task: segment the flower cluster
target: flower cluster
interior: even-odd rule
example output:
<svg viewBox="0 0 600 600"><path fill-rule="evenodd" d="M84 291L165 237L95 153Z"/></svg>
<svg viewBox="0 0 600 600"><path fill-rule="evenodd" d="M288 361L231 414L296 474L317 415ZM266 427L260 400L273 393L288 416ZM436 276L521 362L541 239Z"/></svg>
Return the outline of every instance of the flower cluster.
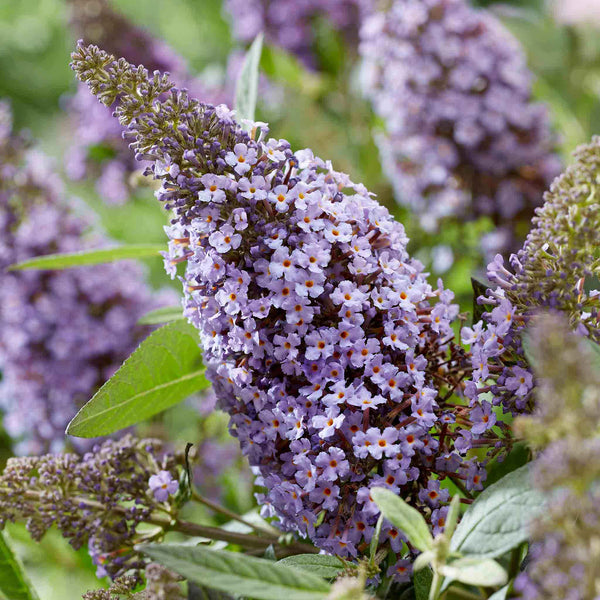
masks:
<svg viewBox="0 0 600 600"><path fill-rule="evenodd" d="M600 138L595 138L591 144L579 148L575 154L575 163L554 181L542 207L537 209L530 232L522 249L510 258L511 273L505 266L502 257L498 255L488 266L488 279L497 286L478 299L487 309L482 319L471 328L463 328L463 341L472 345L473 379L467 383L466 393L475 403L482 394L491 392L494 403L515 414L529 412L532 407L533 376L523 353L521 334L532 314L544 308L560 311L568 320L572 329L596 341L600 341L600 289L594 289L600 275L600 208L598 203L600 163ZM481 401L486 410L489 403Z"/></svg>
<svg viewBox="0 0 600 600"><path fill-rule="evenodd" d="M338 30L342 31L347 37L355 43L358 36L362 0L226 0L225 7L232 22L234 36L242 42L251 42L259 33L264 32L269 41L282 47L296 55L308 65L313 67L315 61L314 52L315 36L313 27L316 18L325 18Z"/></svg>
<svg viewBox="0 0 600 600"><path fill-rule="evenodd" d="M385 132L378 139L383 165L395 188L397 200L417 211L425 229L434 229L442 218L473 219L487 214L497 228L481 242L487 255L516 249L524 236L535 207L541 203L543 192L560 169L560 161L552 152L553 143L545 108L531 101L531 77L517 43L490 14L470 8L464 0L392 0L384 11L374 11L362 26L360 51L364 61L364 88L376 112L385 122Z"/></svg>
<svg viewBox="0 0 600 600"><path fill-rule="evenodd" d="M572 333L565 318L553 313L534 318L531 330L530 350L535 362L536 375L539 380L536 409L532 416L519 418L516 426L537 448L544 448L533 464L533 480L536 487L549 496L545 514L534 521L532 528L531 560L525 573L517 579L515 586L525 600L585 600L600 596L600 490L597 485L600 471L600 362L589 341Z"/></svg>
<svg viewBox="0 0 600 600"><path fill-rule="evenodd" d="M172 482L178 478L175 457L164 453L160 442L153 440L141 440L126 436L119 441L107 441L82 456L71 454L10 458L0 478L0 527L7 522L25 521L32 538L39 541L54 524L75 549L87 546L97 568L97 577L109 576L114 577L144 568L146 562L134 549L135 544L161 539L175 511ZM136 531L139 523L155 524L155 528ZM164 481L158 486L149 482L153 478L159 477ZM171 493L164 497L156 492L163 487Z"/></svg>
<svg viewBox="0 0 600 600"><path fill-rule="evenodd" d="M65 158L66 174L75 181L88 177L95 178L97 194L108 204L123 204L128 200L139 183L135 175L140 169L122 138L122 129L111 115L112 111L92 99L84 86L79 86L74 96L69 99L66 106L74 133L73 141ZM206 85L197 78L193 79L189 73L185 61L164 42L155 38L148 32L136 26L111 8L106 0L70 0L71 26L78 36L107 48L117 56L122 56L134 64L145 63L149 68L169 71L178 82L189 87L198 96L211 101L228 101L232 93Z"/></svg>
<svg viewBox="0 0 600 600"><path fill-rule="evenodd" d="M266 139L266 124L249 124L250 134L238 126L227 107L204 105L173 87L166 77L116 59L94 46L78 46L71 66L106 105L117 99L116 112L139 159L154 161L148 172L163 182L156 196L174 211L166 266L174 276L176 265L185 261L185 313L200 331L207 373L215 388L220 406L230 414L231 429L267 491L260 499L265 515L277 514L282 527L310 536L320 548L342 555L354 555L369 544L379 512L370 497L370 488L382 485L399 493L424 512L437 529L443 526L449 492L439 484L448 476L472 489L480 489L485 473L480 464L464 456L470 445L455 432L457 423L470 424L468 408L446 403L463 372L464 355L452 342L451 322L458 313L450 291L428 284L421 264L407 254L405 230L367 191L308 150L293 153L287 140ZM399 552L403 536L388 523L380 539Z"/></svg>
<svg viewBox="0 0 600 600"><path fill-rule="evenodd" d="M39 255L80 250L108 243L102 236L88 232L93 222L81 207L65 200L61 182L41 153L28 149L26 140L10 131L10 110L3 103L0 107L0 371L0 406L5 413L4 428L19 443L18 452L38 453L63 447L65 427L79 406L88 399L132 351L144 331L135 325L140 316L168 299L163 293L153 300L143 278L143 273L134 263L122 263L50 272L40 271L6 271L11 264ZM167 294L171 304L173 294Z"/></svg>

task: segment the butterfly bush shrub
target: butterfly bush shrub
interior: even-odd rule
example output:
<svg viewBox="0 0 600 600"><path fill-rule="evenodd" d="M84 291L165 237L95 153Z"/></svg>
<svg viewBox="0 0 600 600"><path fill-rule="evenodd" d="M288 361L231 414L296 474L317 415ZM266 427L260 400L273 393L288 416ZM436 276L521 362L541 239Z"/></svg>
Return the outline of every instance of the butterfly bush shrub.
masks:
<svg viewBox="0 0 600 600"><path fill-rule="evenodd" d="M220 406L231 415L231 429L267 491L261 499L264 515L277 514L282 527L310 536L320 548L348 557L368 546L379 511L369 496L371 486L386 486L408 498L425 513L436 528L442 528L449 494L439 482L449 476L473 491L481 488L486 472L476 460L464 458L469 446L455 431L457 422L469 424L469 408L445 402L463 375L465 355L452 341L451 324L457 313L450 291L428 284L421 264L407 254L405 231L367 191L308 150L293 153L287 141L266 138L266 124L250 124L250 134L239 126L225 106L214 107L194 100L158 72L151 75L94 47L80 45L73 55L73 68L105 105L117 101L116 112L138 158L153 161L147 172L162 181L157 196L173 213L166 267L174 275L176 265L185 261L185 313L200 332L208 378L213 382ZM388 523L381 538L399 552L403 536Z"/></svg>
<svg viewBox="0 0 600 600"><path fill-rule="evenodd" d="M99 573L114 579L110 589L87 593L89 600L140 597L134 590L145 577L147 598L186 597L179 573L189 580L188 597L200 592L192 583L236 595L248 593L238 579L256 577L253 597L280 598L285 556L312 553L291 563L338 574L334 585L310 573L289 573L294 591L329 600L381 598L588 598L598 597L598 375L600 244L598 192L599 139L575 152L574 163L543 192L560 167L545 110L532 101L531 78L517 44L488 13L473 10L460 0L394 0L359 5L371 13L362 30L361 53L371 78L368 92L385 129L380 141L385 173L428 228L489 215L497 230L482 244L485 253L516 251L506 259L498 253L488 266L489 288L481 285L473 323L469 327L441 280L432 286L421 263L409 252L406 231L367 190L308 149L295 150L287 140L270 137L268 124L238 118L233 111L174 84L162 65L150 64L154 71L81 41L71 63L81 82L113 115L134 160L156 181L155 194L170 214L165 270L183 283L184 315L198 331L205 366L215 397L255 475L263 522L254 515L239 516L210 497L212 471L223 467L226 458L205 439L193 450L177 456L151 440L110 441L86 454L11 459L0 481L1 522L25 520L35 540L54 524L75 547L87 546ZM265 26L268 40L281 44L314 67L313 25L345 3L234 3L227 3L243 27ZM188 500L235 522L217 528L180 520ZM159 544L169 532L236 544L253 557L200 543ZM530 455L510 454L518 440L528 442ZM197 408L203 415L214 408L205 397ZM152 58L147 36L139 46ZM453 339L458 329L468 352ZM192 485L203 475L201 496ZM535 460L514 471L515 461Z"/></svg>
<svg viewBox="0 0 600 600"><path fill-rule="evenodd" d="M5 414L3 427L15 439L19 453L35 453L60 449L65 443L65 427L79 406L91 397L101 384L109 378L142 338L145 330L135 325L139 317L149 310L174 301L175 293L163 292L153 296L145 281L143 270L133 263L125 262L59 271L6 271L10 265L38 255L78 251L108 244L110 240L92 229L96 224L88 211L72 199L67 199L60 180L43 154L31 148L24 137L12 131L10 110L5 102L0 107L0 372L0 405Z"/></svg>
<svg viewBox="0 0 600 600"><path fill-rule="evenodd" d="M447 218L467 220L489 215L496 228L482 240L483 251L489 256L517 250L528 229L535 207L541 205L543 192L560 170L560 161L554 151L556 141L551 133L546 108L532 100L532 77L518 43L490 13L472 8L463 0L394 0L380 3L365 20L361 29L360 53L363 60L363 81L365 92L384 125L384 130L377 139L385 172L394 186L397 201L413 209L426 229L435 230Z"/></svg>

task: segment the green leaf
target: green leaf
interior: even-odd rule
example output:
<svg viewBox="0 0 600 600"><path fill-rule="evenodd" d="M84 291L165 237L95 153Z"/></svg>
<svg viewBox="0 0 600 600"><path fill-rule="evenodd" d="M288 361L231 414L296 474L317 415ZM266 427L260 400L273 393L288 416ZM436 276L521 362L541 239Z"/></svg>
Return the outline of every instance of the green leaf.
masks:
<svg viewBox="0 0 600 600"><path fill-rule="evenodd" d="M494 460L489 467L486 482L488 487L500 480L503 477L521 467L529 462L531 458L531 452L526 442L517 442L513 447L509 454L501 462Z"/></svg>
<svg viewBox="0 0 600 600"><path fill-rule="evenodd" d="M427 550L429 551L422 552L416 557L413 563L413 573L416 573L428 566L434 561L436 557L436 553L432 550Z"/></svg>
<svg viewBox="0 0 600 600"><path fill-rule="evenodd" d="M488 600L506 600L508 596L508 594L510 590L511 584L508 584L496 592L491 596L490 596Z"/></svg>
<svg viewBox="0 0 600 600"><path fill-rule="evenodd" d="M592 340L588 338L582 338L589 347L591 356L592 356L594 361L600 370L600 345Z"/></svg>
<svg viewBox="0 0 600 600"><path fill-rule="evenodd" d="M138 320L138 324L143 325L153 325L167 323L185 319L181 306L169 306L153 310L145 314Z"/></svg>
<svg viewBox="0 0 600 600"><path fill-rule="evenodd" d="M428 526L423 516L414 508L408 505L405 501L388 489L382 488L373 488L371 491L371 496L383 514L392 524L403 532L414 547L422 551L428 550L432 548L433 539Z"/></svg>
<svg viewBox="0 0 600 600"><path fill-rule="evenodd" d="M501 586L507 583L508 577L506 572L501 565L492 559L470 556L457 559L450 564L441 566L439 570L440 574L452 580L461 582L468 585L490 587L494 587Z"/></svg>
<svg viewBox="0 0 600 600"><path fill-rule="evenodd" d="M144 420L176 404L195 392L208 386L204 373L196 329L186 321L181 320L164 326L147 337L112 377L77 414L68 425L67 433L80 437L94 437L109 434Z"/></svg>
<svg viewBox="0 0 600 600"><path fill-rule="evenodd" d="M0 597L9 600L38 600L37 594L29 581L19 560L13 552L8 543L6 534L0 532Z"/></svg>
<svg viewBox="0 0 600 600"><path fill-rule="evenodd" d="M428 600L433 577L433 574L429 566L415 573L413 579L413 583L415 594L415 600Z"/></svg>
<svg viewBox="0 0 600 600"><path fill-rule="evenodd" d="M308 571L326 579L332 579L338 576L345 567L344 563L338 558L334 556L311 554L302 554L285 557L277 563Z"/></svg>
<svg viewBox="0 0 600 600"><path fill-rule="evenodd" d="M297 57L281 48L274 46L264 46L260 62L260 68L269 78L277 82L283 83L287 87L298 91L311 97L317 97L326 87L326 83L322 75L313 71L308 70Z"/></svg>
<svg viewBox="0 0 600 600"><path fill-rule="evenodd" d="M471 282L473 293L473 323L478 322L482 317L483 313L489 310L489 305L481 304L478 303L478 298L487 294L488 288L485 284L476 279L471 276Z"/></svg>
<svg viewBox="0 0 600 600"><path fill-rule="evenodd" d="M492 558L501 556L527 539L528 535L528 525L532 518L542 511L544 506L544 496L531 486L529 475L529 465L525 465L504 477L481 493L464 515L451 540L450 550L464 554Z"/></svg>
<svg viewBox="0 0 600 600"><path fill-rule="evenodd" d="M523 330L521 334L521 339L523 351L528 363L535 369L537 369L537 363L535 359L535 353L536 352L532 351L531 336L529 330Z"/></svg>
<svg viewBox="0 0 600 600"><path fill-rule="evenodd" d="M200 586L193 583L188 583L188 595L187 600L235 600L232 596L223 592L212 590L204 586Z"/></svg>
<svg viewBox="0 0 600 600"><path fill-rule="evenodd" d="M132 244L114 247L59 254L51 254L32 258L10 266L8 270L55 270L113 262L128 259L134 259L159 256L159 252L166 250L164 245L146 244Z"/></svg>
<svg viewBox="0 0 600 600"><path fill-rule="evenodd" d="M188 583L188 596L187 600L235 600L232 596L223 592L212 590L204 586L200 586L193 583Z"/></svg>
<svg viewBox="0 0 600 600"><path fill-rule="evenodd" d="M460 511L460 498L458 494L455 494L452 499L447 515L446 520L446 525L444 531L444 533L447 539L451 538L455 530L459 515Z"/></svg>
<svg viewBox="0 0 600 600"><path fill-rule="evenodd" d="M384 518L383 514L381 514L377 521L376 525L370 544L370 557L369 555L371 565L375 565L375 560L380 536Z"/></svg>
<svg viewBox="0 0 600 600"><path fill-rule="evenodd" d="M205 587L258 600L325 600L330 590L330 586L324 579L308 572L263 559L220 550L213 550L200 546L192 547L185 545L163 544L150 544L138 548L153 559L186 578Z"/></svg>
<svg viewBox="0 0 600 600"><path fill-rule="evenodd" d="M236 119L240 122L244 119L254 121L258 90L259 66L263 42L263 35L261 32L255 39L252 44L246 55L236 83L235 100Z"/></svg>

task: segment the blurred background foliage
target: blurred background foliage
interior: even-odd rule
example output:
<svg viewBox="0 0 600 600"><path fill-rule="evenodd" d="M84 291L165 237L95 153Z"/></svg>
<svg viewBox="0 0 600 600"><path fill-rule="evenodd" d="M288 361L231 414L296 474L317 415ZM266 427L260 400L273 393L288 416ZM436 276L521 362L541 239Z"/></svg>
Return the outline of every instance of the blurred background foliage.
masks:
<svg viewBox="0 0 600 600"><path fill-rule="evenodd" d="M353 180L364 182L405 224L411 239L411 251L421 258L436 275L443 274L446 286L455 290L463 311L471 311L472 301L470 276L481 271L478 238L492 227L486 221L448 226L437 236L421 231L408 213L394 203L391 190L380 165L372 134L377 125L368 105L358 91L356 54L326 22L316 22L316 52L321 70L310 73L294 58L278 48L266 47L260 68L270 81L260 102L258 118L270 122L273 136L288 138L295 148L311 147L318 155L331 159L338 170L350 173ZM60 168L69 138L64 99L75 91L75 81L67 63L76 39L67 26L67 0L5 0L0 3L0 97L11 101L17 129L27 128ZM565 159L574 148L600 130L600 38L597 23L565 24L555 20L556 10L541 0L514 0L500 4L491 0L480 0L476 3L494 11L523 44L536 79L536 98L548 104ZM235 46L219 0L112 0L114 8L167 42L188 61L192 70L219 81L226 76L227 59ZM43 600L78 598L84 590L97 587L93 566L85 551L74 553L58 535L48 535L41 545L33 545L22 528L12 526L9 531ZM94 207L107 231L119 242L162 242L166 218L152 198L152 187L141 188L134 201L119 207L107 206L98 199L91 184L69 182L69 189ZM199 420L197 408L191 402L168 411L164 417L147 424L145 434L164 433L176 444L198 438L198 427L214 436L226 436L225 416L214 412ZM224 472L218 481L225 504L242 513L252 509L251 481L238 458ZM158 287L168 283L160 260L149 261L152 283ZM431 255L432 246L443 245L452 250L455 259L451 267ZM0 432L0 445L5 456L9 445ZM207 523L211 515L194 515Z"/></svg>

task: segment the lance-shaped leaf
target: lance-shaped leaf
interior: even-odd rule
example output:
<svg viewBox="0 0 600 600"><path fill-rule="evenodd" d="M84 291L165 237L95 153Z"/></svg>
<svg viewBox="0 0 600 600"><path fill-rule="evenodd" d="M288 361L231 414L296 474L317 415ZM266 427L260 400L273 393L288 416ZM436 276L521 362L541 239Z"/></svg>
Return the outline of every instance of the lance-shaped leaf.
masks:
<svg viewBox="0 0 600 600"><path fill-rule="evenodd" d="M138 324L143 325L156 325L185 319L181 306L168 306L166 307L159 308L145 314L138 320Z"/></svg>
<svg viewBox="0 0 600 600"><path fill-rule="evenodd" d="M511 586L510 582L509 584L505 586L496 592L491 596L490 596L488 600L506 600L511 587Z"/></svg>
<svg viewBox="0 0 600 600"><path fill-rule="evenodd" d="M410 543L416 548L422 551L428 550L432 548L433 539L428 526L423 516L414 508L408 505L405 501L388 489L382 488L373 488L371 491L371 496L385 517L406 536Z"/></svg>
<svg viewBox="0 0 600 600"><path fill-rule="evenodd" d="M221 550L213 550L201 546L191 547L187 545L161 544L150 544L138 548L156 561L186 578L205 587L257 600L325 600L330 590L330 585L323 579L304 570L300 570L280 563Z"/></svg>
<svg viewBox="0 0 600 600"><path fill-rule="evenodd" d="M375 562L378 545L384 518L383 513L379 517L371 539L370 546L370 550L369 557L371 565L374 566Z"/></svg>
<svg viewBox="0 0 600 600"><path fill-rule="evenodd" d="M432 570L428 567L414 573L413 580L413 584L415 596L415 600L428 600L430 592L433 576Z"/></svg>
<svg viewBox="0 0 600 600"><path fill-rule="evenodd" d="M529 465L525 465L504 477L481 493L464 515L452 538L450 547L452 551L459 552L465 555L493 558L498 557L525 541L528 536L528 523L544 508L544 496L531 486L529 472Z"/></svg>
<svg viewBox="0 0 600 600"><path fill-rule="evenodd" d="M28 579L20 562L10 547L6 538L6 535L0 532L0 598L7 600L40 600Z"/></svg>
<svg viewBox="0 0 600 600"><path fill-rule="evenodd" d="M67 433L79 437L95 437L109 434L144 420L176 404L192 394L208 386L204 373L196 329L186 321L181 320L164 326L148 336L113 376L76 415L67 428Z"/></svg>
<svg viewBox="0 0 600 600"><path fill-rule="evenodd" d="M261 32L255 39L246 55L236 83L235 98L235 107L237 119L239 121L246 119L253 121L255 117L255 113L258 91L259 69L260 59L262 51L263 39L263 35Z"/></svg>
<svg viewBox="0 0 600 600"><path fill-rule="evenodd" d="M447 565L440 566L439 573L453 581L458 581L468 585L490 587L494 587L501 586L507 583L508 577L506 572L501 565L492 559L471 556L458 559Z"/></svg>
<svg viewBox="0 0 600 600"><path fill-rule="evenodd" d="M344 563L338 558L334 556L313 554L301 554L287 557L280 560L278 564L289 566L302 570L305 570L324 578L328 579L332 579L338 576L345 567Z"/></svg>
<svg viewBox="0 0 600 600"><path fill-rule="evenodd" d="M159 252L166 250L164 245L142 244L132 244L108 248L94 249L69 253L51 254L32 258L10 266L10 270L59 270L76 267L107 263L128 259L134 259L159 256Z"/></svg>

